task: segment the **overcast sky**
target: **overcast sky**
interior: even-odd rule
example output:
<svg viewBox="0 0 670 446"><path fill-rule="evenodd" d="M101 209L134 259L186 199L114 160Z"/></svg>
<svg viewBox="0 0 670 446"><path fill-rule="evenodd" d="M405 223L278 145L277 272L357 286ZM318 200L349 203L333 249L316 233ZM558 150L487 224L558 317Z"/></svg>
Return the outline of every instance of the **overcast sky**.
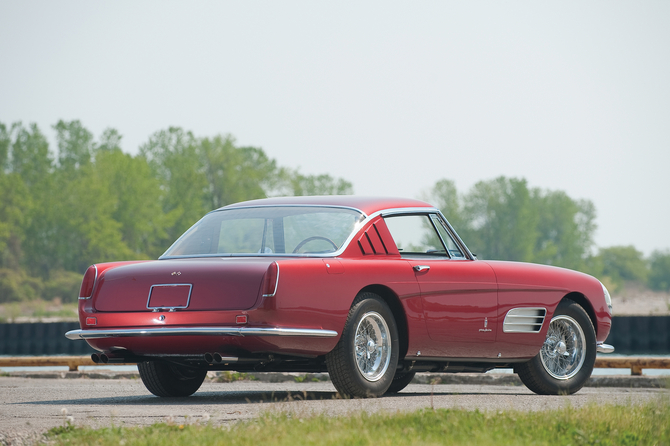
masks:
<svg viewBox="0 0 670 446"><path fill-rule="evenodd" d="M478 181L502 176L526 178L531 187L566 191L572 198L593 200L598 212L597 246L632 245L646 253L670 247L670 1L455 2L313 2L21 1L0 2L0 123L35 122L54 141L51 126L59 120L78 119L98 137L106 127L116 128L123 136L123 150L134 154L153 132L177 125L202 136L231 133L241 145L259 146L282 166L298 168L305 174L326 173L352 181L356 194L418 197L442 178L452 179L463 193Z"/></svg>

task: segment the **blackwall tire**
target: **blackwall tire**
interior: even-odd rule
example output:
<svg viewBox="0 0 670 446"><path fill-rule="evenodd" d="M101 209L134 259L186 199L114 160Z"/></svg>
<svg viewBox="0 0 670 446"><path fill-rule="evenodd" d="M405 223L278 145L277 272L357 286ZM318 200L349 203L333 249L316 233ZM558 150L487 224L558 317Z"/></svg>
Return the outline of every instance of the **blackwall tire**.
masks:
<svg viewBox="0 0 670 446"><path fill-rule="evenodd" d="M378 397L384 394L391 384L397 368L399 346L398 331L393 315L389 307L378 295L371 293L361 293L354 301L351 308L340 339L335 348L326 355L326 364L333 384L341 395L347 397Z"/></svg>
<svg viewBox="0 0 670 446"><path fill-rule="evenodd" d="M416 372L397 372L394 377L386 393L387 394L394 394L399 392L409 385L415 376Z"/></svg>
<svg viewBox="0 0 670 446"><path fill-rule="evenodd" d="M545 395L562 395L573 394L582 388L591 375L596 360L596 337L592 322L584 309L578 303L565 298L558 306L550 323L545 341L539 353L531 360L517 366L515 370L523 383L535 393Z"/></svg>
<svg viewBox="0 0 670 446"><path fill-rule="evenodd" d="M153 394L160 397L184 397L189 396L196 392L202 384L207 374L207 370L194 369L158 361L151 361L138 363L138 368L142 381L147 389Z"/></svg>

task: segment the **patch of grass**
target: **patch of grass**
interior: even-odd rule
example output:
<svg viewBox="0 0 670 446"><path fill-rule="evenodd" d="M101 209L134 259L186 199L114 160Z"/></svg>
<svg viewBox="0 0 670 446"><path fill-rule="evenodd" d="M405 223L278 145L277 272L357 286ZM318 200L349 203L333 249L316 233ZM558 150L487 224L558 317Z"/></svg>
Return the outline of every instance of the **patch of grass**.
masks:
<svg viewBox="0 0 670 446"><path fill-rule="evenodd" d="M233 372L229 371L225 371L217 374L213 381L221 383L229 383L237 381L254 381L259 379L253 375L247 373Z"/></svg>
<svg viewBox="0 0 670 446"><path fill-rule="evenodd" d="M316 376L312 374L303 374L305 375L300 375L294 376L294 381L298 383L311 382L320 382L320 379Z"/></svg>
<svg viewBox="0 0 670 446"><path fill-rule="evenodd" d="M335 417L325 415L305 416L291 412L267 413L256 420L237 423L231 427L215 427L210 420L201 425L200 418L189 424L162 423L140 428L117 427L98 429L84 428L51 430L48 434L49 441L55 444L82 445L206 445L351 445L442 445L513 445L522 444L551 445L613 445L670 444L670 402L667 398L642 405L593 405L578 409L568 408L540 412L502 411L469 411L458 409L423 410L407 413L364 413Z"/></svg>

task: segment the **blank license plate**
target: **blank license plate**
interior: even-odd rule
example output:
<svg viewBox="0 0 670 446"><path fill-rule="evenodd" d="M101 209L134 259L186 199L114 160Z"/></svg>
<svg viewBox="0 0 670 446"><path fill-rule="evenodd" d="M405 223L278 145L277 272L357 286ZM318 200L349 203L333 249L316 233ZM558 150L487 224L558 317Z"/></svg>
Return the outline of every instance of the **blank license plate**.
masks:
<svg viewBox="0 0 670 446"><path fill-rule="evenodd" d="M153 285L151 288L147 305L147 309L166 309L187 308L189 304L192 286L191 284L161 284L157 285Z"/></svg>

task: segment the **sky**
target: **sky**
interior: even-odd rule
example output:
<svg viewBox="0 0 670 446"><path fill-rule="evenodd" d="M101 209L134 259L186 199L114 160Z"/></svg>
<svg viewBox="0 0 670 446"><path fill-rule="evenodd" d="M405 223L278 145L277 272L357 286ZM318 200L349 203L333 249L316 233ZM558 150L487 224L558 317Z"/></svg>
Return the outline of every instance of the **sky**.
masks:
<svg viewBox="0 0 670 446"><path fill-rule="evenodd" d="M109 126L123 134L122 149L133 154L155 132L175 125L194 132L195 136L234 135L238 145L260 147L281 166L299 168L303 174L327 174L353 182L355 194L421 198L439 179L452 179L462 194L476 183L503 176L527 179L529 187L565 191L571 198L591 200L597 208L597 247L632 245L647 255L670 246L670 1L479 1L369 2L147 1L140 2L40 1L0 2L0 123L36 123L55 142L52 126L59 120L78 120L98 137Z"/></svg>

